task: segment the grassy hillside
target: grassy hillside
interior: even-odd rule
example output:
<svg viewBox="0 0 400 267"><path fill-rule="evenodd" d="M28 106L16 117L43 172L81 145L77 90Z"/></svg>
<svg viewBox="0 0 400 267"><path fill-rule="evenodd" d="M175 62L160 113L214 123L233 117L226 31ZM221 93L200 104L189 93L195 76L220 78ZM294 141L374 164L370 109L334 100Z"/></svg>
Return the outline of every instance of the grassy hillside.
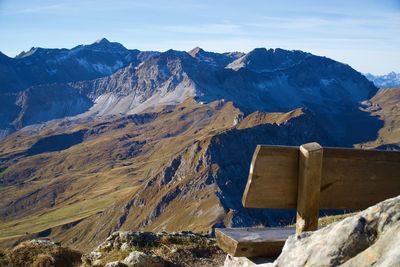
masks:
<svg viewBox="0 0 400 267"><path fill-rule="evenodd" d="M379 130L377 139L373 141L360 145L360 147L370 148L377 147L384 145L393 144L400 144L400 88L390 88L388 89L380 89L376 95L372 99L366 103L366 110L369 110L373 116L377 116L384 121L384 126Z"/></svg>
<svg viewBox="0 0 400 267"><path fill-rule="evenodd" d="M76 248L86 250L95 246L115 230L127 230L170 231L189 230L204 233L210 232L214 225L225 223L229 225L232 218L228 208L240 205L241 187L245 182L248 167L243 155L251 156L253 146L267 140L271 142L300 144L308 139L325 138L313 134L318 128L311 114L299 109L284 113L270 113L256 112L244 117L242 112L230 102L220 100L204 105L190 99L177 106L167 106L147 110L140 114L125 116L110 116L97 119L82 119L75 121L50 122L44 127L34 127L12 134L0 143L0 242L2 246L10 246L19 240L40 236L48 236ZM379 104L380 110L367 110L373 115L380 116L386 123L380 132L381 140L362 145L370 147L398 141L398 114L393 98L399 96L398 91L382 91L370 101ZM76 137L78 132L83 134L82 138L71 138L71 143L67 146L56 144L59 135Z"/></svg>

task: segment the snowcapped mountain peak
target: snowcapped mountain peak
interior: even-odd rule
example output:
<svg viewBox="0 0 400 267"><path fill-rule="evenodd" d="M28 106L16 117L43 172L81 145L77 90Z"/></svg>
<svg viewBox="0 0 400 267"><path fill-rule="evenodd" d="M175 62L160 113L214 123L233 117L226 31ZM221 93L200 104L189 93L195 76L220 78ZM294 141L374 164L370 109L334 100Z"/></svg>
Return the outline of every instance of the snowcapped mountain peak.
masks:
<svg viewBox="0 0 400 267"><path fill-rule="evenodd" d="M365 74L365 77L372 82L378 87L383 88L400 87L400 73L397 73L393 71L389 73L384 75L374 75L370 73Z"/></svg>

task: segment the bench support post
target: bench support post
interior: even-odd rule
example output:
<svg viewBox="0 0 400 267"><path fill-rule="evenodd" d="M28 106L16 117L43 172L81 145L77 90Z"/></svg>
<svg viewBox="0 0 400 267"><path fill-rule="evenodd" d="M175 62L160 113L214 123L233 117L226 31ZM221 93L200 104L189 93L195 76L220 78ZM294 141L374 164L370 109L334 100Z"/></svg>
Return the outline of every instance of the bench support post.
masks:
<svg viewBox="0 0 400 267"><path fill-rule="evenodd" d="M299 157L299 168L298 191L297 208L296 229L296 233L299 234L305 231L312 231L317 230L318 226L319 205L320 195L323 151L322 147L317 143L309 143L300 146Z"/></svg>

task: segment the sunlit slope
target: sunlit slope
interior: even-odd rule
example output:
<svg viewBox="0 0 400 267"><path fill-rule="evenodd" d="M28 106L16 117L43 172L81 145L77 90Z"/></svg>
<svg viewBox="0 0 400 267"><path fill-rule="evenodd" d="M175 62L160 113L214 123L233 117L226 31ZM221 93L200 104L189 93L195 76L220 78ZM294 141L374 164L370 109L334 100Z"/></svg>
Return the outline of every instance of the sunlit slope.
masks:
<svg viewBox="0 0 400 267"><path fill-rule="evenodd" d="M376 95L372 99L366 103L366 109L370 111L372 115L379 117L380 119L384 121L384 125L378 132L378 136L376 140L366 143L361 146L366 147L379 147L383 149L392 149L396 147L399 149L400 145L400 88L391 88L389 89L380 89Z"/></svg>
<svg viewBox="0 0 400 267"><path fill-rule="evenodd" d="M34 129L17 132L3 141L0 152L1 164L1 215L0 238L5 241L44 231L42 235L52 235L62 240L79 244L83 241L93 244L98 240L107 236L110 232L119 228L157 230L191 230L208 233L214 224L223 222L226 212L227 200L239 203L239 198L234 191L241 188L221 189L233 182L226 181L222 185L224 171L231 171L232 160L240 159L241 154L229 157L224 154L238 146L245 147L243 162L239 161L237 167L239 171L236 178L243 184L249 158L253 146L262 139L278 142L287 142L290 128L304 123L298 117L308 117L300 110L287 113L266 115L261 113L254 113L243 119L243 113L229 102L217 101L207 104L199 104L189 99L180 105L149 110L145 113L124 117L114 116L100 120L75 123L55 122L42 129ZM69 141L70 147L56 143L59 137ZM250 136L255 140L246 140L246 136ZM298 142L302 142L304 138L299 138Z"/></svg>

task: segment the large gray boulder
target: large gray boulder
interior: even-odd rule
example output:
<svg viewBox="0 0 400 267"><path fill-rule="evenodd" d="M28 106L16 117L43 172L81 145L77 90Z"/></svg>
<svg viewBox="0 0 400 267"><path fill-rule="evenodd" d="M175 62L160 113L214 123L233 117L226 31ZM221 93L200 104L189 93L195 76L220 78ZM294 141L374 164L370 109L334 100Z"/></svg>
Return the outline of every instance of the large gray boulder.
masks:
<svg viewBox="0 0 400 267"><path fill-rule="evenodd" d="M136 251L132 251L123 261L123 263L130 267L161 267L165 266L163 259L159 257L151 255L146 254L142 252Z"/></svg>
<svg viewBox="0 0 400 267"><path fill-rule="evenodd" d="M282 252L278 259L274 262L274 266L339 266L400 266L400 196L384 201L342 221L330 225L324 228L314 232L306 232L300 235L291 236L286 242Z"/></svg>

